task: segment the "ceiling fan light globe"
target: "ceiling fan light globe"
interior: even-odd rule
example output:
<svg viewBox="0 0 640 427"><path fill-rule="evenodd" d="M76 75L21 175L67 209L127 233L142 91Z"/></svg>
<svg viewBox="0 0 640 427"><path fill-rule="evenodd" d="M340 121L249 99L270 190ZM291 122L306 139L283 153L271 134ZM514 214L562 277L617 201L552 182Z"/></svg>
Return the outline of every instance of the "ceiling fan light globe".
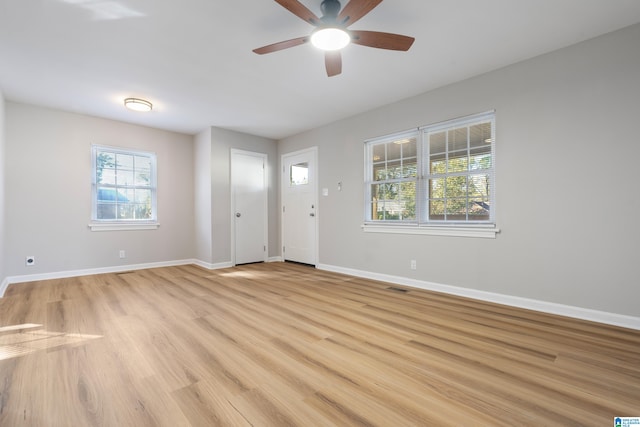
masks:
<svg viewBox="0 0 640 427"><path fill-rule="evenodd" d="M313 33L311 36L311 43L316 47L322 50L331 51L339 50L347 46L350 42L351 38L347 32L339 28L321 28Z"/></svg>

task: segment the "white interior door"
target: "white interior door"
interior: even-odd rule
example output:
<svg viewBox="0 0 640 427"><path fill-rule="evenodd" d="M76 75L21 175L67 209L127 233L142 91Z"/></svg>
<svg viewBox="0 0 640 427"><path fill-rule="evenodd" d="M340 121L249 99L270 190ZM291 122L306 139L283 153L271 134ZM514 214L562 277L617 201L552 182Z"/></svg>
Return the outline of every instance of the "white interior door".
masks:
<svg viewBox="0 0 640 427"><path fill-rule="evenodd" d="M236 150L232 150L231 155L232 216L234 235L232 240L235 256L235 264L241 264L266 261L267 253L267 206L266 155L259 153L255 153Z"/></svg>
<svg viewBox="0 0 640 427"><path fill-rule="evenodd" d="M283 155L282 160L283 169L282 182L282 216L283 256L285 260L315 265L317 261L317 151L315 147L311 149Z"/></svg>

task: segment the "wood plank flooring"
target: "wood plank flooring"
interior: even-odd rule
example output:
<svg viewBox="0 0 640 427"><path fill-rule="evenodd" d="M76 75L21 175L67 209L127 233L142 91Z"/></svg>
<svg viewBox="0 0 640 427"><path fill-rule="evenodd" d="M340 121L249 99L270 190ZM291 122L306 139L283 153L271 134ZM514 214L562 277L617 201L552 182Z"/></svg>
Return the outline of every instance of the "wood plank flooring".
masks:
<svg viewBox="0 0 640 427"><path fill-rule="evenodd" d="M640 416L640 332L408 288L341 275L287 263L272 263L209 271L192 265L11 285L0 303L0 426L447 426L612 426L614 416Z"/></svg>

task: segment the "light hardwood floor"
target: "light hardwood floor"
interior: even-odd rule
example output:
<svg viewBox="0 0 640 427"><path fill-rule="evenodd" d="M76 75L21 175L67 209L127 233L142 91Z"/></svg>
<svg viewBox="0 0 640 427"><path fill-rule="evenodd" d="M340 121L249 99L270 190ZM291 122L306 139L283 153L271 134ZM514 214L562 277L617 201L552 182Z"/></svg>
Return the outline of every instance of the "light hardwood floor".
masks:
<svg viewBox="0 0 640 427"><path fill-rule="evenodd" d="M193 265L11 285L0 305L0 426L347 426L612 426L614 416L640 416L640 332L553 316L419 290L366 280L284 263L272 263L209 271Z"/></svg>

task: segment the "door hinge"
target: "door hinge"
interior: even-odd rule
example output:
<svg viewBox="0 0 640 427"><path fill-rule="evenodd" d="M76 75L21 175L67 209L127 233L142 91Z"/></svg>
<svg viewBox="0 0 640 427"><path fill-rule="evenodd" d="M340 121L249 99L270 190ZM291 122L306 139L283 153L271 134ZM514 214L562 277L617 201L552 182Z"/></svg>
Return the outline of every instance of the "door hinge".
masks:
<svg viewBox="0 0 640 427"><path fill-rule="evenodd" d="M282 211L284 214L285 212L285 206L283 206Z"/></svg>
<svg viewBox="0 0 640 427"><path fill-rule="evenodd" d="M282 249L283 253L285 252L285 247L284 245Z"/></svg>
<svg viewBox="0 0 640 427"><path fill-rule="evenodd" d="M263 246L263 251L266 252L266 246Z"/></svg>

